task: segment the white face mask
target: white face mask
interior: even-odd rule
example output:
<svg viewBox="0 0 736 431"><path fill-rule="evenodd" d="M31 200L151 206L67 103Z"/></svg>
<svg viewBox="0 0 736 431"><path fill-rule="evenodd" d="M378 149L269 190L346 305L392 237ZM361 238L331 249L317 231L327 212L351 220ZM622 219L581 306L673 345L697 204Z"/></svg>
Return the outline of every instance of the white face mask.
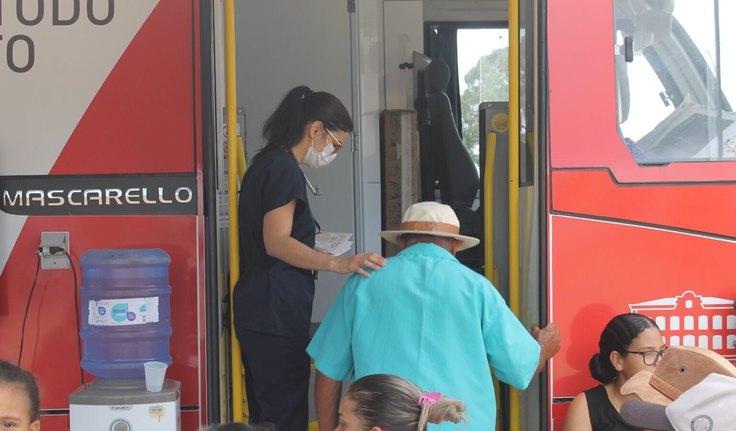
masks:
<svg viewBox="0 0 736 431"><path fill-rule="evenodd" d="M330 142L319 154L314 148L312 140L304 159L303 164L311 168L320 168L328 165L335 159L337 155L335 152L334 145Z"/></svg>

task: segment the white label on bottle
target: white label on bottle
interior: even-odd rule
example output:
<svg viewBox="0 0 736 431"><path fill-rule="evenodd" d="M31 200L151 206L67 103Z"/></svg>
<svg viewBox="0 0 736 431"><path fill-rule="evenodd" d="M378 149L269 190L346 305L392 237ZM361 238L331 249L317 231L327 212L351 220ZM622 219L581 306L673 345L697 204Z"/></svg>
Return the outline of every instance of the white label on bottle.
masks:
<svg viewBox="0 0 736 431"><path fill-rule="evenodd" d="M88 324L94 326L118 326L133 325L149 323L154 323L159 321L159 297L147 297L143 298L111 299L94 301L90 300L88 304L89 310Z"/></svg>

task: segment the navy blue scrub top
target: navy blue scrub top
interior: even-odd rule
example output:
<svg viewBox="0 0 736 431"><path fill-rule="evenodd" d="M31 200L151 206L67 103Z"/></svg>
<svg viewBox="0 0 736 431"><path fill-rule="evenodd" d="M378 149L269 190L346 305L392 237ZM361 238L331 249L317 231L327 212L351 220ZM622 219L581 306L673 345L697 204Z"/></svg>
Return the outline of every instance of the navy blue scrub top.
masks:
<svg viewBox="0 0 736 431"><path fill-rule="evenodd" d="M263 225L265 213L296 200L291 236L313 249L315 241L316 226L307 200L305 179L298 163L289 150L272 150L259 154L246 172L240 192L239 203L240 278L234 291L234 315L236 326L248 330L286 336L308 336L314 295L314 280L312 272L292 266L267 254L263 238Z"/></svg>

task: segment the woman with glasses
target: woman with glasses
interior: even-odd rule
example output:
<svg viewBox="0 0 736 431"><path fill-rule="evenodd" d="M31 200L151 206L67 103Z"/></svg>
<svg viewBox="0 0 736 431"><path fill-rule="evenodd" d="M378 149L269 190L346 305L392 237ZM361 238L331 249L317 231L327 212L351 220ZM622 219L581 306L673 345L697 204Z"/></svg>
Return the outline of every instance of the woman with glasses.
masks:
<svg viewBox="0 0 736 431"><path fill-rule="evenodd" d="M666 349L659 328L653 320L640 314L629 313L615 316L604 328L599 341L599 352L592 357L589 364L591 375L602 384L578 394L569 407L564 422L564 431L628 431L641 429L629 425L623 420L619 412L623 403L634 398L620 394L621 388L628 379L641 370L655 368Z"/></svg>
<svg viewBox="0 0 736 431"><path fill-rule="evenodd" d="M305 351L308 344L315 285L314 280L317 271L328 271L345 274L354 272L368 277L367 268L376 270L385 265L385 259L373 252L347 257L337 257L314 250L317 226L311 212L306 192L306 180L299 165L319 168L327 166L334 160L353 127L350 115L338 98L328 92L314 92L305 86L299 86L289 92L266 122L263 131L265 145L253 159L243 179L239 199L240 278L234 290L234 322L246 375L246 389L251 423L274 423L280 431L303 431L307 429L310 361Z"/></svg>

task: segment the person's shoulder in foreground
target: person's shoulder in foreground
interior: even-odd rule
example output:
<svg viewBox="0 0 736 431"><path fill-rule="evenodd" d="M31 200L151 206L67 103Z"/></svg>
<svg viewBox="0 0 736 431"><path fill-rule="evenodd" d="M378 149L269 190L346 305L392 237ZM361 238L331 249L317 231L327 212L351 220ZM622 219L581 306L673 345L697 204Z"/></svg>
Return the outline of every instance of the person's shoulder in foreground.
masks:
<svg viewBox="0 0 736 431"><path fill-rule="evenodd" d="M439 424L445 422L458 423L467 421L465 414L466 407L463 402L443 396L441 393L423 390L413 383L396 375L386 374L373 374L361 378L353 382L341 400L338 413L338 429L342 431L426 431L428 423Z"/></svg>

